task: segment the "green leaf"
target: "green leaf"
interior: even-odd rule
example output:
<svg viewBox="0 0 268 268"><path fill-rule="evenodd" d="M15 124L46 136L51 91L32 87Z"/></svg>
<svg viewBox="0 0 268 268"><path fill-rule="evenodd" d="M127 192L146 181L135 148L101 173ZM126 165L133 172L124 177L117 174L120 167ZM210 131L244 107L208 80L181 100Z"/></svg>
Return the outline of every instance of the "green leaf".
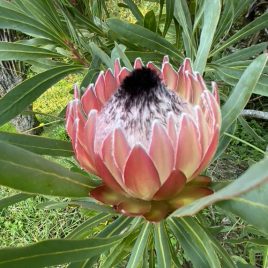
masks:
<svg viewBox="0 0 268 268"><path fill-rule="evenodd" d="M5 248L0 250L0 267L5 268L7 267L12 268L17 268L40 267L49 266L82 260L98 255L107 250L122 240L123 236L114 236L110 238L92 238L84 240L67 240L57 239L45 241L40 242L30 246L14 248Z"/></svg>
<svg viewBox="0 0 268 268"><path fill-rule="evenodd" d="M92 60L89 68L80 85L80 88L86 88L89 84L94 83L97 78L97 74L98 75L101 63L101 61L99 57L98 56L94 56Z"/></svg>
<svg viewBox="0 0 268 268"><path fill-rule="evenodd" d="M217 54L224 49L229 47L240 40L263 29L267 27L268 25L268 13L266 13L256 19L252 22L248 24L228 39L222 43L221 43L219 47L214 49L210 54L210 56L213 56Z"/></svg>
<svg viewBox="0 0 268 268"><path fill-rule="evenodd" d="M79 71L83 67L74 65L72 66L64 66L56 67L42 73L38 74L33 77L26 80L12 89L4 97L0 99L0 125L4 124L17 115L21 112L30 104L43 93L54 84L63 78L67 75Z"/></svg>
<svg viewBox="0 0 268 268"><path fill-rule="evenodd" d="M221 14L219 21L213 40L213 46L219 42L220 40L224 39L227 34L228 34L231 27L233 23L234 17L234 5L232 0L225 0L224 2L223 0L224 6L224 8Z"/></svg>
<svg viewBox="0 0 268 268"><path fill-rule="evenodd" d="M131 11L132 13L139 23L142 23L143 21L143 16L136 4L131 0L123 0L127 5Z"/></svg>
<svg viewBox="0 0 268 268"><path fill-rule="evenodd" d="M128 229L131 233L133 225L135 228L135 223L133 219L133 218L126 217L122 215L121 215L104 229L96 236L99 238L108 238L119 234L123 232L129 227L132 222L134 222L134 223L131 228ZM82 268L89 268L93 267L94 264L97 263L99 257L95 255L95 257L90 258L85 261L77 262L79 263L74 263L70 266L77 268L77 267ZM127 232L126 237L128 234Z"/></svg>
<svg viewBox="0 0 268 268"><path fill-rule="evenodd" d="M107 67L112 69L113 66L112 65L111 59L102 49L98 47L95 43L91 42L90 45L92 52L93 56L99 57L100 59Z"/></svg>
<svg viewBox="0 0 268 268"><path fill-rule="evenodd" d="M268 57L266 54L263 54L258 57L250 64L241 77L237 85L236 85L228 99L222 108L222 120L221 135L227 130L236 119L247 104L250 97L259 79L267 61Z"/></svg>
<svg viewBox="0 0 268 268"><path fill-rule="evenodd" d="M18 44L19 43L0 42L0 61L18 60L21 61L38 59L43 58L50 58L54 57L58 58L63 56L59 54L46 49L40 48L33 46Z"/></svg>
<svg viewBox="0 0 268 268"><path fill-rule="evenodd" d="M174 235L176 239L182 247L184 251L186 256L190 259L193 265L193 267L204 268L210 267L207 259L204 255L204 254L196 245L196 244L191 235L188 231L183 228L181 221L178 220L180 219L171 218L167 221L170 227L172 232Z"/></svg>
<svg viewBox="0 0 268 268"><path fill-rule="evenodd" d="M191 216L195 214L202 209L210 205L223 200L227 200L232 199L261 186L268 182L268 168L267 170L268 162L268 158L265 158L249 168L248 170L237 179L226 186L220 190L211 195L197 200L192 203L177 210L171 214L171 217L176 217Z"/></svg>
<svg viewBox="0 0 268 268"><path fill-rule="evenodd" d="M92 228L99 225L101 223L106 221L110 219L112 215L110 215L106 213L100 213L90 218L84 222L75 229L70 233L66 236L66 239L81 239L85 238L90 234L92 233Z"/></svg>
<svg viewBox="0 0 268 268"><path fill-rule="evenodd" d="M30 16L23 10L15 7L8 1L1 1L0 12L0 28L5 29L11 29L16 30L35 37L41 37L54 40L64 46L64 42L52 31L40 22L34 18Z"/></svg>
<svg viewBox="0 0 268 268"><path fill-rule="evenodd" d="M166 15L165 24L163 32L163 36L165 36L167 33L173 18L175 2L175 0L166 0Z"/></svg>
<svg viewBox="0 0 268 268"><path fill-rule="evenodd" d="M251 58L252 57L257 55L265 51L268 45L268 42L263 42L246 48L240 49L239 49L233 53L229 54L226 56L224 56L215 61L215 63L220 64L224 64L233 63L239 61L243 61Z"/></svg>
<svg viewBox="0 0 268 268"><path fill-rule="evenodd" d="M191 217L187 217L183 218L177 219L174 221L178 224L179 223L182 228L181 232L187 232L191 238L190 240L198 250L200 252L202 252L203 258L205 257L209 264L208 268L209 267L221 267L220 261L217 255L213 246L213 244L210 238L195 218Z"/></svg>
<svg viewBox="0 0 268 268"><path fill-rule="evenodd" d="M17 203L25 200L34 196L32 194L20 193L18 194L17 194L4 198L3 197L0 201L0 210L4 208Z"/></svg>
<svg viewBox="0 0 268 268"><path fill-rule="evenodd" d="M115 34L121 41L122 37L124 39L131 43L136 44L140 47L146 48L152 51L158 51L164 54L166 54L180 61L184 60L181 55L180 55L175 47L166 40L157 34L141 26L128 23L122 21L118 19L108 19L107 22L108 26Z"/></svg>
<svg viewBox="0 0 268 268"><path fill-rule="evenodd" d="M221 9L221 1L219 0L205 0L204 15L203 13L204 18L204 22L202 28L201 36L200 37L200 41L196 57L194 64L194 70L198 71L202 75L204 71L206 66L207 60L213 40L217 25L219 20Z"/></svg>
<svg viewBox="0 0 268 268"><path fill-rule="evenodd" d="M221 267L228 268L236 268L236 266L232 259L230 255L226 250L221 244L221 240L220 242L215 235L211 234L210 229L205 226L202 226L200 222L201 221L197 222L196 222L203 231L204 233L205 231L206 235L209 239L211 244L220 258L221 264L222 264Z"/></svg>
<svg viewBox="0 0 268 268"><path fill-rule="evenodd" d="M188 6L187 2L184 0L177 0L175 1L174 10L174 17L176 20L181 26L183 30L183 33L182 38L183 36L184 47L186 51L186 56L192 59L194 57L192 56L196 54L196 45L192 34L193 34L192 24L191 19L191 15Z"/></svg>
<svg viewBox="0 0 268 268"><path fill-rule="evenodd" d="M32 152L39 154L49 155L56 156L63 156L67 157L73 155L73 152L71 144L69 142L53 139L42 137L31 135L17 134L13 133L3 132L0 131L0 141L2 141L25 149Z"/></svg>
<svg viewBox="0 0 268 268"><path fill-rule="evenodd" d="M118 245L117 245L111 250L109 255L107 256L105 261L102 265L102 268L119 267L121 267L117 264L123 263L122 262L129 254L132 250L134 244L138 235L138 232L136 231L134 232L132 232L129 236L125 237L123 241Z"/></svg>
<svg viewBox="0 0 268 268"><path fill-rule="evenodd" d="M124 52L124 50L120 48L120 47L117 43L116 41L115 44L115 48L120 58L120 60L121 58L125 66L126 67L130 70L133 70L133 67L131 63L128 58Z"/></svg>
<svg viewBox="0 0 268 268"><path fill-rule="evenodd" d="M253 139L259 142L265 143L266 142L265 139L264 139L257 134L256 132L247 122L242 116L239 116L238 119L243 128L246 130L247 134L251 135Z"/></svg>
<svg viewBox="0 0 268 268"><path fill-rule="evenodd" d="M218 159L227 148L228 147L230 142L231 142L231 137L226 135L222 135L220 139L218 147L215 155L213 159L214 160ZM232 124L225 132L226 133L233 135L234 135L235 132L237 127L237 121L234 121Z"/></svg>
<svg viewBox="0 0 268 268"><path fill-rule="evenodd" d="M129 260L127 266L127 268L135 268L141 263L143 263L143 254L148 241L148 238L151 231L151 223L147 222L145 222L141 231L138 237L134 246Z"/></svg>
<svg viewBox="0 0 268 268"><path fill-rule="evenodd" d="M255 189L247 193L237 197L235 197L229 200L224 201L217 203L217 207L218 206L224 209L237 215L260 230L268 234L268 183L261 185ZM268 179L268 173L267 176Z"/></svg>
<svg viewBox="0 0 268 268"><path fill-rule="evenodd" d="M237 84L239 80L243 73L246 66L243 67L243 69L239 69L242 67L238 66L223 66L219 65L221 66L215 66L216 71L217 69L216 76L217 76L221 79L228 84L233 85L233 86ZM258 94L264 96L268 96L268 86L267 88L268 80L268 75L267 73L263 73L260 77L255 86L253 93Z"/></svg>
<svg viewBox="0 0 268 268"><path fill-rule="evenodd" d="M161 63L163 59L163 55L159 53L153 52L134 51L128 51L128 49L125 53L129 60L131 60L133 63L137 57L140 57L143 61L145 63L152 61Z"/></svg>
<svg viewBox="0 0 268 268"><path fill-rule="evenodd" d="M157 258L158 263L158 267L164 268L168 268L171 267L171 261L172 259L170 250L169 245L169 239L168 234L164 223L163 221L159 223L156 223L154 226L154 231L155 247Z"/></svg>
<svg viewBox="0 0 268 268"><path fill-rule="evenodd" d="M152 31L152 32L156 32L157 28L157 24L155 14L153 10L147 12L144 18L144 27Z"/></svg>
<svg viewBox="0 0 268 268"><path fill-rule="evenodd" d="M25 192L59 196L78 197L88 196L89 191L94 187L96 187L96 182L94 182L88 177L71 171L59 165L33 153L12 145L0 142L0 184Z"/></svg>

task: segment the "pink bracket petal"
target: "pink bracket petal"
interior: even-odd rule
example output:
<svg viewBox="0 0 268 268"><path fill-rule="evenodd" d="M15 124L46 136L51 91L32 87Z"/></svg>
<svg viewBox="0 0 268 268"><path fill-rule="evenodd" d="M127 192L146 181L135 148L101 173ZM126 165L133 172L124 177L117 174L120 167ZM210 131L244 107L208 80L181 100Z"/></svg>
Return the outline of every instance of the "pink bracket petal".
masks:
<svg viewBox="0 0 268 268"><path fill-rule="evenodd" d="M129 155L131 149L125 136L125 135L121 129L115 129L114 134L114 156L116 163L119 168L122 173Z"/></svg>
<svg viewBox="0 0 268 268"><path fill-rule="evenodd" d="M190 79L188 71L185 72L183 68L183 66L181 66L179 70L177 76L178 74L178 79L177 86L176 90L178 94L180 97L188 102L191 100L191 95L192 97L191 90L192 90L191 83L191 79Z"/></svg>
<svg viewBox="0 0 268 268"><path fill-rule="evenodd" d="M180 193L178 192L181 192L187 180L185 176L182 172L178 170L173 170L175 171L172 171L168 178L165 182L157 192L153 198L155 200L165 200L170 199L174 197Z"/></svg>
<svg viewBox="0 0 268 268"><path fill-rule="evenodd" d="M130 73L130 71L125 67L123 67L120 72L118 78L121 85L123 81Z"/></svg>
<svg viewBox="0 0 268 268"><path fill-rule="evenodd" d="M85 126L84 133L85 144L86 150L89 156L93 159L95 158L94 146L96 127L96 123L97 111L95 110L91 110L91 111L89 114L88 119Z"/></svg>
<svg viewBox="0 0 268 268"><path fill-rule="evenodd" d="M196 126L192 119L187 114L183 114L181 118L180 127L178 135L178 141L176 151L176 161L175 168L181 170L186 176L188 180L200 164L202 155L202 151L198 136L198 131Z"/></svg>
<svg viewBox="0 0 268 268"><path fill-rule="evenodd" d="M218 89L218 84L217 86L216 82L213 81L211 84L212 84L212 93L218 104L220 105L220 99Z"/></svg>
<svg viewBox="0 0 268 268"><path fill-rule="evenodd" d="M169 63L169 56L167 55L166 54L163 58L162 65L166 64L164 63Z"/></svg>
<svg viewBox="0 0 268 268"><path fill-rule="evenodd" d="M169 62L165 62L162 66L162 74L164 83L168 89L175 90L176 90L178 81L178 76L176 72L173 68Z"/></svg>
<svg viewBox="0 0 268 268"><path fill-rule="evenodd" d="M153 127L151 142L149 152L149 154L154 163L155 166L158 171L161 183L162 184L165 182L174 166L174 152L171 141L170 140L165 130L158 123L155 123Z"/></svg>
<svg viewBox="0 0 268 268"><path fill-rule="evenodd" d="M148 62L146 66L148 68L156 72L159 77L161 78L162 75L160 69L155 65L151 62Z"/></svg>
<svg viewBox="0 0 268 268"><path fill-rule="evenodd" d="M196 177L198 175L207 167L209 163L212 159L216 151L219 140L219 128L217 127L216 126L215 131L212 140L206 152L205 153L203 158L200 164L200 165L194 173L191 178L192 179Z"/></svg>
<svg viewBox="0 0 268 268"><path fill-rule="evenodd" d="M135 62L134 63L134 69L141 69L144 65L141 59L142 58L136 58Z"/></svg>
<svg viewBox="0 0 268 268"><path fill-rule="evenodd" d="M103 181L107 186L116 192L120 193L124 193L124 192L120 186L116 181L112 175L103 162L103 161L99 155L96 155L95 157L95 161L97 172L98 170L98 175Z"/></svg>
<svg viewBox="0 0 268 268"><path fill-rule="evenodd" d="M112 73L113 72L109 69L108 69L105 74L104 78L105 82L105 100L108 101L118 88L116 80Z"/></svg>
<svg viewBox="0 0 268 268"><path fill-rule="evenodd" d="M104 140L102 146L102 159L107 168L110 172L113 177L122 188L124 188L122 177L121 173L115 162L115 160L113 152L113 133L110 133Z"/></svg>
<svg viewBox="0 0 268 268"><path fill-rule="evenodd" d="M105 85L103 72L101 72L98 77L95 84L95 91L96 95L102 104L104 104L106 102L105 95Z"/></svg>
<svg viewBox="0 0 268 268"><path fill-rule="evenodd" d="M152 161L144 149L140 145L136 145L132 150L126 164L124 172L124 180L125 184L128 188L129 191L134 197L145 200L151 200L154 195L158 190L161 185L158 173Z"/></svg>
<svg viewBox="0 0 268 268"><path fill-rule="evenodd" d="M190 101L194 104L198 104L200 100L200 97L203 91L202 85L200 83L196 76L194 75L189 74L189 78L191 81L191 96L192 96Z"/></svg>
<svg viewBox="0 0 268 268"><path fill-rule="evenodd" d="M121 70L121 67L120 60L121 59L117 58L114 63L114 76L116 80L117 84L117 86L118 88L120 84L119 79L119 74Z"/></svg>
<svg viewBox="0 0 268 268"><path fill-rule="evenodd" d="M191 74L193 74L193 71L191 66L191 62L190 58L186 58L184 61L182 67L183 65L183 71L186 72L186 71Z"/></svg>
<svg viewBox="0 0 268 268"><path fill-rule="evenodd" d="M175 121L174 116L175 115L171 114L168 116L167 127L168 135L172 143L173 148L176 148L177 140L177 134L176 125Z"/></svg>
<svg viewBox="0 0 268 268"><path fill-rule="evenodd" d="M77 84L75 84L74 87L74 98L76 99L80 99L80 91Z"/></svg>
<svg viewBox="0 0 268 268"><path fill-rule="evenodd" d="M91 111L90 110L94 109L99 111L101 109L102 105L98 98L96 96L94 91L94 85L92 84L90 84L83 95L81 99L82 106L85 113L87 114Z"/></svg>

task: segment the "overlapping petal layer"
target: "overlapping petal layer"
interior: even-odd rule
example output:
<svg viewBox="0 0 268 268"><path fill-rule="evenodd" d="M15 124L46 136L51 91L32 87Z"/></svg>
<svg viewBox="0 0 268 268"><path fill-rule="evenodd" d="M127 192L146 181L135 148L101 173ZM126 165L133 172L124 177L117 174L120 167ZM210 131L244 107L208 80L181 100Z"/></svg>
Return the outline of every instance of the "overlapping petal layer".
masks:
<svg viewBox="0 0 268 268"><path fill-rule="evenodd" d="M192 70L190 60L186 59L178 71L174 70L166 56L163 61L161 71L151 61L145 66L158 76L161 81L161 89L167 91L173 99L177 101L177 106L163 117L159 118L158 108L154 109L150 107L144 111L145 115L138 117L134 109L127 106L117 107L119 114L123 109L128 110L123 118L118 115L111 116L115 121L106 125L103 115L107 110L111 112L114 107L109 107L126 78L132 73L125 68L121 68L119 60L115 60L114 71L108 70L99 74L95 84L90 84L81 98L77 88L75 88L75 98L68 106L66 116L66 129L71 139L76 158L83 169L100 177L103 181L103 185L93 190L90 195L103 203L113 205L116 210L127 215L133 216L140 215L151 221L159 221L177 208L213 192L208 188L210 179L198 176L207 166L215 153L218 142L221 119L217 86L213 81L211 93L207 88L203 78ZM145 68L139 57L134 64L134 70ZM152 119L152 123L148 123L148 110ZM144 123L136 123L144 119ZM140 129L134 129L137 124ZM172 108L175 104L169 104Z"/></svg>

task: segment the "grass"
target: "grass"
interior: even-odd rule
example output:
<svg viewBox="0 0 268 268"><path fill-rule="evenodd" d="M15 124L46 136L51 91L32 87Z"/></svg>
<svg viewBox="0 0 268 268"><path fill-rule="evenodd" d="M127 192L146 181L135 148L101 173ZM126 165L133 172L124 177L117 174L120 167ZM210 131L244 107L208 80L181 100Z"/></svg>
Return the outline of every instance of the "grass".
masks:
<svg viewBox="0 0 268 268"><path fill-rule="evenodd" d="M55 209L51 210L39 209L38 206L48 199L44 197L37 196L8 207L0 211L0 241L1 247L18 246L23 246L35 242L51 238L63 238L72 230L81 223L83 222L86 216L82 214L80 210L76 208L71 208ZM10 196L16 193L16 191L3 187L0 187L0 197L1 199L5 197Z"/></svg>

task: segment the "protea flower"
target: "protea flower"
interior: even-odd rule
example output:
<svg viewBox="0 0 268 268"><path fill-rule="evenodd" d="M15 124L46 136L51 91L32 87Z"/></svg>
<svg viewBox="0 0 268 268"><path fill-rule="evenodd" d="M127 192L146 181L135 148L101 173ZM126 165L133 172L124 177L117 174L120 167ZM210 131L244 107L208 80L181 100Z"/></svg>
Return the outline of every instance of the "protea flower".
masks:
<svg viewBox="0 0 268 268"><path fill-rule="evenodd" d="M100 177L103 184L91 191L90 196L103 203L112 205L118 212L131 216L142 216L151 221L158 221L164 218L176 209L196 199L213 193L209 188L210 178L203 176L198 176L208 165L214 154L218 143L220 124L221 120L217 85L212 82L212 94L207 88L202 77L197 73L192 71L190 60L186 59L178 71L174 70L166 55L160 71L151 61L145 67L139 57L135 60L133 72L121 67L119 60L115 60L114 71L109 70L100 73L95 84L90 84L81 98L76 86L75 91L75 99L68 104L67 115L67 131L71 139L76 158L83 169Z"/></svg>

